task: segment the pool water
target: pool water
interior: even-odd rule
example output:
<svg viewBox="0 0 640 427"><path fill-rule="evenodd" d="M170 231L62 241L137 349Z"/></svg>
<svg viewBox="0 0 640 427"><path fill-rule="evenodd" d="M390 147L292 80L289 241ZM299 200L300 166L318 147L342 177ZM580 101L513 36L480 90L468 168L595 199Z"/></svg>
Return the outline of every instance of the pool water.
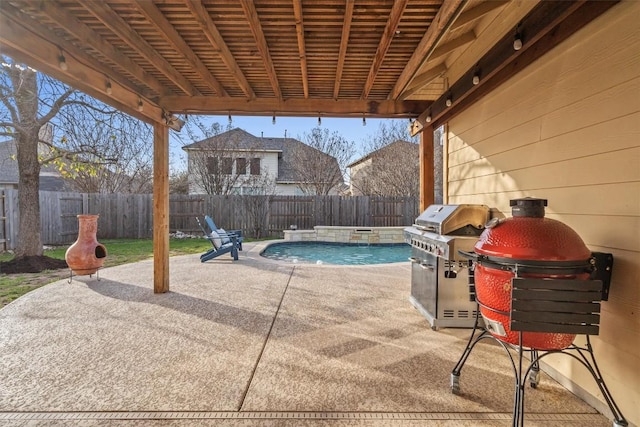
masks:
<svg viewBox="0 0 640 427"><path fill-rule="evenodd" d="M369 245L338 243L312 242L287 242L285 243L275 243L268 246L261 252L262 256L271 259L296 263L330 264L339 265L363 265L402 262L409 260L412 248L407 244L377 244Z"/></svg>

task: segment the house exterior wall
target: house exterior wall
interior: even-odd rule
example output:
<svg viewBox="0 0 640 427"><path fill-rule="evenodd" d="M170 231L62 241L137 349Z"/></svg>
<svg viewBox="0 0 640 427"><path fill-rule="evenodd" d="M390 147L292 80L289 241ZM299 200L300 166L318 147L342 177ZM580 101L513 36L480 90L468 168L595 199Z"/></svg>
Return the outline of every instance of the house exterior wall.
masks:
<svg viewBox="0 0 640 427"><path fill-rule="evenodd" d="M597 361L607 384L626 418L636 425L640 425L640 334L640 35L637 18L640 14L640 2L628 1L618 4L526 69L448 123L445 202L454 204L467 203L483 203L510 217L509 199L528 196L548 199L547 217L562 221L577 231L591 250L614 253L614 266L609 301L602 303L600 334L592 340ZM579 394L587 393L587 398L608 416L609 412L591 376L584 367L571 357L554 357L546 359L551 369L569 381L562 381Z"/></svg>
<svg viewBox="0 0 640 427"><path fill-rule="evenodd" d="M350 186L351 194L354 196L362 195L363 194L361 190L363 187L369 171L372 166L372 159L368 159L359 163L355 165L350 168Z"/></svg>
<svg viewBox="0 0 640 427"><path fill-rule="evenodd" d="M225 151L224 153L216 151L216 155L234 158L246 158L247 160L251 158L260 158L260 176L259 181L263 182L268 182L275 186L278 172L278 152L247 151ZM254 189L256 176L249 175L249 164L247 161L247 174L240 176L234 186L234 191L238 194L255 194ZM204 194L205 190L201 187L199 178L195 175L189 175L189 194ZM236 172L236 165L234 161L233 171ZM189 155L189 163L193 160Z"/></svg>

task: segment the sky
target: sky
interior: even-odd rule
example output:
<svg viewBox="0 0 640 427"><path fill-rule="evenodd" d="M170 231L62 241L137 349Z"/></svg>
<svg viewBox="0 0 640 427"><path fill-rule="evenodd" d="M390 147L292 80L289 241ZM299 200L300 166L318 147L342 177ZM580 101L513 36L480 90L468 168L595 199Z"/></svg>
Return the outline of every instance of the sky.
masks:
<svg viewBox="0 0 640 427"><path fill-rule="evenodd" d="M309 133L311 129L318 126L318 117L276 117L276 124L272 123L272 116L232 116L232 128L238 127L258 137L286 137L300 139L304 133ZM367 118L365 127L361 118L341 118L321 117L321 127L328 128L331 133L337 131L340 136L355 143L355 153L353 161L367 154L364 148L364 142L375 134L381 123L396 121L409 126L409 119L377 119ZM196 141L189 141L184 128L181 133L183 141L180 141L172 131L170 139L171 150L170 157L172 170L186 170L186 153L180 148L184 145ZM225 128L229 121L228 116L200 116L205 123L218 122Z"/></svg>

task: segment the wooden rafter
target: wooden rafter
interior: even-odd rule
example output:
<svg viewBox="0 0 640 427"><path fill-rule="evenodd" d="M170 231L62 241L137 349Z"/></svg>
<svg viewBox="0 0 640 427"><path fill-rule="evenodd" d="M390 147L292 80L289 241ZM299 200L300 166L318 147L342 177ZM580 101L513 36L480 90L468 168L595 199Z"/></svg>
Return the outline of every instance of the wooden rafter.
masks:
<svg viewBox="0 0 640 427"><path fill-rule="evenodd" d="M405 99L413 94L442 75L447 71L446 65L442 63L426 71L415 77L412 81L410 86L400 95L399 99Z"/></svg>
<svg viewBox="0 0 640 427"><path fill-rule="evenodd" d="M354 2L352 1L346 0L345 11L340 46L334 87L333 98L338 99L342 77L349 39L351 24L353 18Z"/></svg>
<svg viewBox="0 0 640 427"><path fill-rule="evenodd" d="M451 26L450 29L454 30L460 27L473 21L478 19L488 13L509 3L510 0L492 0L481 3L477 6L471 9L462 12L459 16Z"/></svg>
<svg viewBox="0 0 640 427"><path fill-rule="evenodd" d="M55 44L56 39L47 39L35 37L31 29L23 26L4 13L5 5L3 5L3 12L0 16L0 52L9 56L16 61L25 63L63 82L119 109L135 117L148 123L160 122L162 118L162 111L155 103L140 97L138 93L114 83L111 96L106 94L104 74L91 68L91 64L86 64L83 57L79 59L70 54L65 55L66 69L60 68L59 63L60 47ZM138 102L142 102L142 109L138 108Z"/></svg>
<svg viewBox="0 0 640 427"><path fill-rule="evenodd" d="M158 33L162 35L166 42L170 44L175 51L180 53L190 64L202 79L212 89L220 96L227 96L225 89L211 73L180 35L173 26L162 13L153 3L146 0L136 0L134 3L138 10L155 28Z"/></svg>
<svg viewBox="0 0 640 427"><path fill-rule="evenodd" d="M101 53L112 62L129 73L139 81L150 88L155 92L154 96L168 94L168 90L153 76L148 73L137 64L106 41L102 37L89 27L68 14L54 1L40 3L40 11L54 21L67 32L72 35L78 40L82 40L87 46ZM151 96L146 91L136 86L127 78L118 74L112 69L106 66L68 42L62 39L54 33L35 23L32 19L25 16L7 3L3 7L3 12L33 31L37 31L42 38L50 41L70 52L77 58L82 58L83 62L90 64L97 70L103 72L105 76L142 95Z"/></svg>
<svg viewBox="0 0 640 427"><path fill-rule="evenodd" d="M200 92L177 70L145 40L135 31L115 12L105 3L90 0L78 0L78 2L92 14L97 19L119 37L134 50L138 52L141 56L160 71L170 80L188 95L200 95Z"/></svg>
<svg viewBox="0 0 640 427"><path fill-rule="evenodd" d="M296 30L298 45L300 63L302 78L304 98L309 98L308 70L307 67L306 52L303 17L302 6L302 0L293 0L293 4L295 19Z"/></svg>
<svg viewBox="0 0 640 427"><path fill-rule="evenodd" d="M230 72L235 78L241 88L247 97L251 99L255 98L255 94L244 74L238 65L226 43L208 13L206 9L200 0L186 0L184 4L189 8L204 34L214 48L218 50L218 53Z"/></svg>
<svg viewBox="0 0 640 427"><path fill-rule="evenodd" d="M450 53L454 50L466 45L474 41L476 37L473 31L468 32L463 34L454 39L440 45L435 49L433 50L429 60L433 60L442 56L446 55Z"/></svg>
<svg viewBox="0 0 640 427"><path fill-rule="evenodd" d="M423 111L432 103L428 101L390 101L348 100L337 101L330 99L321 100L301 99L274 100L268 99L258 99L250 101L237 98L221 98L202 96L195 97L177 96L170 96L159 99L159 104L166 110L174 113L209 114L230 114L241 115L245 114L268 115L276 114L283 116L317 116L319 112L323 116L348 117L361 117L362 113L369 117L415 118L415 111Z"/></svg>
<svg viewBox="0 0 640 427"><path fill-rule="evenodd" d="M391 12L386 24L385 28L378 46L366 80L361 98L366 100L372 88L379 70L383 63L396 31L400 22L400 20L408 3L408 0L395 0Z"/></svg>
<svg viewBox="0 0 640 427"><path fill-rule="evenodd" d="M442 37L447 30L452 24L456 17L461 13L462 9L466 3L466 0L445 0L438 13L421 40L397 81L392 91L389 95L389 99L397 99L404 90L435 48Z"/></svg>
<svg viewBox="0 0 640 427"><path fill-rule="evenodd" d="M264 65L274 93L277 99L282 99L282 94L273 62L270 53L269 49L253 0L241 0L241 4L253 35L257 45L258 50L263 60Z"/></svg>

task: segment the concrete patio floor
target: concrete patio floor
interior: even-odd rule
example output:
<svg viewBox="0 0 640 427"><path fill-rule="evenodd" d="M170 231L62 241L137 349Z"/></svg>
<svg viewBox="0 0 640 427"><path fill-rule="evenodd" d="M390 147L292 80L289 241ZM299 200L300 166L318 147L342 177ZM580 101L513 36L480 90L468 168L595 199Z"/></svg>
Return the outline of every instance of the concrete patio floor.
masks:
<svg viewBox="0 0 640 427"><path fill-rule="evenodd" d="M263 259L257 254L264 243L247 244L236 263L226 256L201 264L197 255L170 258L171 293L152 294L152 260L101 270L99 280L86 276L55 282L22 297L0 310L0 424L12 426L203 426L510 426L513 397L513 378L508 359L498 345L478 344L461 374L462 395L452 395L449 386L450 372L465 347L470 330L454 329L431 330L427 322L409 303L410 271L409 262L366 267L284 264ZM611 426L611 422L543 373L538 389L527 389L525 406L527 426Z"/></svg>

